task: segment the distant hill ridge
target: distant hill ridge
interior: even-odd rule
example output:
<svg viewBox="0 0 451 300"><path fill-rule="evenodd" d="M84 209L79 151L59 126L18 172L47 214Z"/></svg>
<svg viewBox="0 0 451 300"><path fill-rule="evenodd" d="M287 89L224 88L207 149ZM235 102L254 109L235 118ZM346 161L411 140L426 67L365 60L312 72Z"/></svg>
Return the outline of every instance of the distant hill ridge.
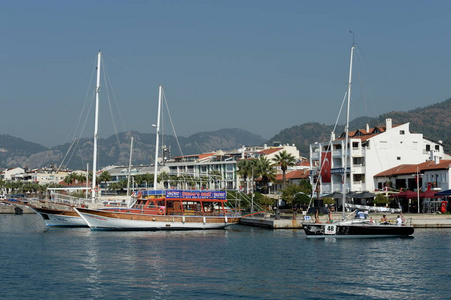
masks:
<svg viewBox="0 0 451 300"><path fill-rule="evenodd" d="M333 125L327 125L314 122L310 122L283 129L268 141L260 136L238 128L225 129L209 132L200 132L187 137L178 137L182 152L180 152L176 139L172 136L163 136L161 140L164 145L170 146L173 156L186 155L219 150L229 150L238 148L244 145L254 145L271 144L276 141L285 144L295 144L303 156L309 157L309 144L316 142L324 142L329 140ZM441 140L445 145L445 151L449 153L451 142L451 98L443 102L403 112L390 112L375 118L367 117L360 117L350 122L350 130L363 129L368 123L370 127L379 126L385 126L385 119L390 117L395 125L410 122L410 131L423 133L425 137L437 141ZM70 143L50 148L4 134L0 136L0 167L15 167L19 166L33 168L51 165L59 165L62 161L69 148ZM99 140L99 166L116 165L128 165L131 135L134 137L135 143L133 154L133 164L149 164L155 152L155 134L141 133L134 131L121 133ZM79 140L74 148L78 149L69 162L63 164L73 169L86 168L86 164L92 162L92 138L85 138ZM342 125L336 131L337 136L344 130Z"/></svg>
<svg viewBox="0 0 451 300"><path fill-rule="evenodd" d="M423 133L424 137L437 141L441 140L445 145L445 151L449 153L451 144L451 109L451 98L443 102L403 112L395 111L383 114L376 118L366 117L360 117L350 122L350 130L364 129L368 123L370 127L381 126L385 126L385 121L388 117L392 119L393 124L402 124L410 122L410 128L411 132ZM318 123L306 123L295 126L283 130L268 141L269 144L275 141L283 143L295 143L303 156L309 157L309 144L316 142L327 142L330 138L330 134L334 125L326 125ZM343 132L344 126L339 126L336 131L336 137Z"/></svg>
<svg viewBox="0 0 451 300"><path fill-rule="evenodd" d="M72 169L86 168L87 163L92 163L93 145L93 138L83 138L76 141L69 152L70 143L49 148L8 135L0 135L0 168L20 167L37 168L51 165L60 166L67 152L67 158L62 165ZM229 150L238 148L244 145L262 145L266 140L260 136L238 128L222 129L216 131L196 133L188 137L178 137L181 151L174 136L161 136L161 145L166 145L171 148L172 156L186 155L221 150ZM130 152L130 142L132 135L134 138L133 161L135 165L152 163L155 151L155 134L141 133L134 131L120 133L106 138L98 138L98 163L100 167L111 165L128 165Z"/></svg>

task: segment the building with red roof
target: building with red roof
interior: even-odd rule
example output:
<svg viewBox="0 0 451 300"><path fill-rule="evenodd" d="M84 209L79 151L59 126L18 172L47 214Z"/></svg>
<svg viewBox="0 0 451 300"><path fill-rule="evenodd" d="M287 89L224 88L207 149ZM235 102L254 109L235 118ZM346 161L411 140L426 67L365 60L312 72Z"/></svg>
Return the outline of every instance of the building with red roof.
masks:
<svg viewBox="0 0 451 300"><path fill-rule="evenodd" d="M408 168L408 165L415 165L429 161L435 161L445 156L442 143L433 141L424 137L422 133L415 133L410 131L410 123L398 125L393 125L391 119L386 119L385 126L379 126L371 128L367 125L364 129L353 130L349 132L349 143L346 148L344 133L330 142L310 144L310 164L312 165L311 180L319 179L321 183L320 189L322 194L332 193L336 191L342 191L343 174L346 174L346 188L347 192L376 191L380 182L374 180L375 176L386 170ZM347 150L347 161L345 164L345 147ZM411 170L405 172L412 174Z"/></svg>

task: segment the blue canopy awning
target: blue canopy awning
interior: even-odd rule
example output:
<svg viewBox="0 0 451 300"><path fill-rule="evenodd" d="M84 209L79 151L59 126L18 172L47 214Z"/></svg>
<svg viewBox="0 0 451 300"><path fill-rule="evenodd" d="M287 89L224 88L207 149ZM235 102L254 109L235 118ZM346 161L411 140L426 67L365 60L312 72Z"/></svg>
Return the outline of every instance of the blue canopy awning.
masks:
<svg viewBox="0 0 451 300"><path fill-rule="evenodd" d="M435 193L435 196L451 196L451 188L450 190L440 191L442 192Z"/></svg>

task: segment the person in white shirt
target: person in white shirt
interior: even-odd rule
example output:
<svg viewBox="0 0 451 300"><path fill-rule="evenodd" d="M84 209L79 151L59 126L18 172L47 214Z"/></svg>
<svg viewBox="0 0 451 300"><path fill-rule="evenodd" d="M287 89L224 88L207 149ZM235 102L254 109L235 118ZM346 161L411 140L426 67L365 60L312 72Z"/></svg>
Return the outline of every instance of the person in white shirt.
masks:
<svg viewBox="0 0 451 300"><path fill-rule="evenodd" d="M404 223L403 222L402 218L398 215L396 221L397 225L400 226Z"/></svg>

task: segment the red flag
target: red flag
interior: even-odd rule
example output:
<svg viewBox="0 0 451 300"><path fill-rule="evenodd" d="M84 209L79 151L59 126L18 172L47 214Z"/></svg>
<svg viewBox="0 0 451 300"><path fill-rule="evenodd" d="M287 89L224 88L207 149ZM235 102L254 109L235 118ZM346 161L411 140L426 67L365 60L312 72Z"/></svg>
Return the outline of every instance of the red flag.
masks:
<svg viewBox="0 0 451 300"><path fill-rule="evenodd" d="M325 152L322 152L321 157L321 174L320 172L321 178L323 183L330 183L331 181L331 152L329 151Z"/></svg>

